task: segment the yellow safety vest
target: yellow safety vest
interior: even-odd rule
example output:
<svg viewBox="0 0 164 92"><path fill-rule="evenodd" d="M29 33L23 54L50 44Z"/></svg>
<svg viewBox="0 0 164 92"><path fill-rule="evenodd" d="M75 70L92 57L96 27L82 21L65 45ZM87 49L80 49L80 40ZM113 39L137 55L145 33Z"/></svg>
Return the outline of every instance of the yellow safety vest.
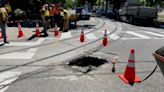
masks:
<svg viewBox="0 0 164 92"><path fill-rule="evenodd" d="M7 3L6 8L9 13L12 12L11 6L8 4Z"/></svg>
<svg viewBox="0 0 164 92"><path fill-rule="evenodd" d="M51 15L50 14L49 10L45 10L45 15L43 16L47 17Z"/></svg>

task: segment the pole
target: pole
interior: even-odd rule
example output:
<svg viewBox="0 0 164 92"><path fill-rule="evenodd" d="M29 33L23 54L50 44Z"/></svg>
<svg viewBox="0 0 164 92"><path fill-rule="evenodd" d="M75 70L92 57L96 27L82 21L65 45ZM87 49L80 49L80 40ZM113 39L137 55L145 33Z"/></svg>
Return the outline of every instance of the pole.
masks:
<svg viewBox="0 0 164 92"><path fill-rule="evenodd" d="M107 17L107 13L108 5L108 0L106 0L106 7L105 12Z"/></svg>
<svg viewBox="0 0 164 92"><path fill-rule="evenodd" d="M99 9L100 7L101 0L99 0Z"/></svg>
<svg viewBox="0 0 164 92"><path fill-rule="evenodd" d="M103 0L102 10L103 9L104 11L104 6L105 0Z"/></svg>

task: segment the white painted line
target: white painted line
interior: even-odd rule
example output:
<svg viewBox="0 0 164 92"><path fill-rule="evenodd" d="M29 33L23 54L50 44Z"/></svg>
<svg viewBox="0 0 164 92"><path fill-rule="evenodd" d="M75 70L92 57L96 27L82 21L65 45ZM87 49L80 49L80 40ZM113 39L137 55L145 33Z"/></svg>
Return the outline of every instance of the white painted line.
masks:
<svg viewBox="0 0 164 92"><path fill-rule="evenodd" d="M142 38L146 39L150 39L150 37L146 36L143 35L135 32L130 31L126 31L126 33L136 36Z"/></svg>
<svg viewBox="0 0 164 92"><path fill-rule="evenodd" d="M115 32L119 33L123 30L123 26L119 23L117 21L117 31Z"/></svg>
<svg viewBox="0 0 164 92"><path fill-rule="evenodd" d="M38 50L36 48L32 48L28 50L27 53L34 53Z"/></svg>
<svg viewBox="0 0 164 92"><path fill-rule="evenodd" d="M17 59L15 60L20 59L30 59L36 54L34 53L38 50L36 48L32 48L30 49L26 52L15 52L6 54L0 55L0 59L6 59L4 60L8 59L6 60L11 59Z"/></svg>
<svg viewBox="0 0 164 92"><path fill-rule="evenodd" d="M6 85L10 84L17 79L18 79L17 75L18 76L22 73L20 72L2 72L4 73L0 73L0 85ZM5 87L1 89L0 88L0 92L5 92L5 89L6 91L9 86L7 86Z"/></svg>
<svg viewBox="0 0 164 92"><path fill-rule="evenodd" d="M56 38L44 38L47 40L54 40Z"/></svg>
<svg viewBox="0 0 164 92"><path fill-rule="evenodd" d="M35 43L39 45L40 44L44 41L45 41L45 38L41 38L37 41L33 43Z"/></svg>
<svg viewBox="0 0 164 92"><path fill-rule="evenodd" d="M72 36L72 35L70 31L68 32L62 33L60 39L61 40L71 38Z"/></svg>
<svg viewBox="0 0 164 92"><path fill-rule="evenodd" d="M152 32L148 31L143 31L146 33L157 36L162 37L164 37L164 35Z"/></svg>
<svg viewBox="0 0 164 92"><path fill-rule="evenodd" d="M7 90L9 86L6 87L0 90L0 92L5 92L5 90Z"/></svg>
<svg viewBox="0 0 164 92"><path fill-rule="evenodd" d="M84 30L84 32L85 34L91 32L90 30Z"/></svg>
<svg viewBox="0 0 164 92"><path fill-rule="evenodd" d="M161 32L159 33L164 33L164 32L159 31Z"/></svg>
<svg viewBox="0 0 164 92"><path fill-rule="evenodd" d="M116 40L120 38L120 37L114 34L112 34L108 37L110 37L110 39Z"/></svg>
<svg viewBox="0 0 164 92"><path fill-rule="evenodd" d="M95 18L91 17L90 20L91 21L95 22Z"/></svg>
<svg viewBox="0 0 164 92"><path fill-rule="evenodd" d="M105 30L101 30L103 31L99 31L104 34L105 32ZM107 31L106 30L107 34L111 33L108 31Z"/></svg>
<svg viewBox="0 0 164 92"><path fill-rule="evenodd" d="M151 40L149 39L154 40L163 40L164 38L152 38L148 39L142 38L121 38L121 40Z"/></svg>
<svg viewBox="0 0 164 92"><path fill-rule="evenodd" d="M98 38L92 33L88 33L90 34L86 34L86 38L90 40L94 40Z"/></svg>
<svg viewBox="0 0 164 92"><path fill-rule="evenodd" d="M45 39L44 38L40 38L38 41L34 42L10 42L9 44L5 44L5 46L33 46L41 44Z"/></svg>
<svg viewBox="0 0 164 92"><path fill-rule="evenodd" d="M142 39L144 38L121 38L121 40L135 40Z"/></svg>

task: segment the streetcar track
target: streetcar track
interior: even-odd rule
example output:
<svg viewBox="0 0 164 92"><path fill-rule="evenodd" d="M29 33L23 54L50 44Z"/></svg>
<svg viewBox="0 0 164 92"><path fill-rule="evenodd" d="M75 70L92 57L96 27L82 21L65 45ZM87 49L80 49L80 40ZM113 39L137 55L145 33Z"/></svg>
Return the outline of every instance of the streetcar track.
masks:
<svg viewBox="0 0 164 92"><path fill-rule="evenodd" d="M57 42L49 42L49 43L42 44L34 46L32 46L25 48L11 51L3 52L5 53L0 53L0 55L6 54L19 51L26 50L32 48L40 47L44 46L55 43ZM96 28L95 28L91 31L84 34L87 34L91 33L97 30L102 28L105 24L104 20L103 19L103 23L100 27ZM77 35L73 36L73 37L61 40L58 41L58 42L62 42L75 38L80 36L81 35ZM98 21L98 18L97 19Z"/></svg>
<svg viewBox="0 0 164 92"><path fill-rule="evenodd" d="M85 46L90 45L102 39L103 37L101 37L98 39L88 43L89 43L76 47L73 48L65 51L62 51L62 52L42 58L36 60L33 60L33 61L26 63L25 64L17 65L18 66L11 67L7 69L4 69L4 70L0 70L0 72L4 72L5 71L11 70L20 67L20 66L26 66L26 65L29 65L29 64L36 63L40 61L42 61L47 59L58 56L76 50L76 49L79 49ZM114 31L111 32L112 32L106 35L109 35L112 34ZM98 48L101 47L101 45L97 46ZM117 28L115 27L115 29L112 30L116 30ZM97 49L97 48L96 48ZM92 50L93 50L93 49Z"/></svg>
<svg viewBox="0 0 164 92"><path fill-rule="evenodd" d="M84 45L79 46L66 51L64 51L54 55L50 55L50 56L35 60L24 64L13 66L15 67L11 67L0 71L0 72L4 72L10 70L18 68L29 65L30 64L40 62L47 59L52 58L56 56L62 55L62 54L70 52L81 48L84 46L90 45L102 39L104 37L102 37L96 40L91 42ZM98 46L93 49L95 50L91 49L90 51L92 51L90 53L98 50L99 49L103 48L102 45L98 45ZM12 79L16 77L20 77L20 76L28 74L29 73L25 73L18 76L15 76L11 78L9 78L0 82L1 83L7 80ZM117 27L115 27L111 33L107 34L108 36L114 32L115 30L116 32ZM65 62L61 62L63 63L68 62L66 59ZM89 51L86 52L89 53ZM5 88L7 86L6 84ZM1 88L2 89L5 87ZM34 72L33 70L32 72Z"/></svg>

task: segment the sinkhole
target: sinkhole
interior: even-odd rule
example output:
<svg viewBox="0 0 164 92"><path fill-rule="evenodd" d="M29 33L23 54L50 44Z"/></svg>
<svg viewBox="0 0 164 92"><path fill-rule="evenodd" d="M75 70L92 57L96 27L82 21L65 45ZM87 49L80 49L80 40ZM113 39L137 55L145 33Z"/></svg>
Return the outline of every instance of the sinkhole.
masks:
<svg viewBox="0 0 164 92"><path fill-rule="evenodd" d="M98 58L97 57L85 56L86 57L79 58L75 60L69 62L68 65L69 66L73 69L79 71L83 73L87 73L96 69L102 65L106 64L107 62L108 64L108 61L104 59Z"/></svg>

